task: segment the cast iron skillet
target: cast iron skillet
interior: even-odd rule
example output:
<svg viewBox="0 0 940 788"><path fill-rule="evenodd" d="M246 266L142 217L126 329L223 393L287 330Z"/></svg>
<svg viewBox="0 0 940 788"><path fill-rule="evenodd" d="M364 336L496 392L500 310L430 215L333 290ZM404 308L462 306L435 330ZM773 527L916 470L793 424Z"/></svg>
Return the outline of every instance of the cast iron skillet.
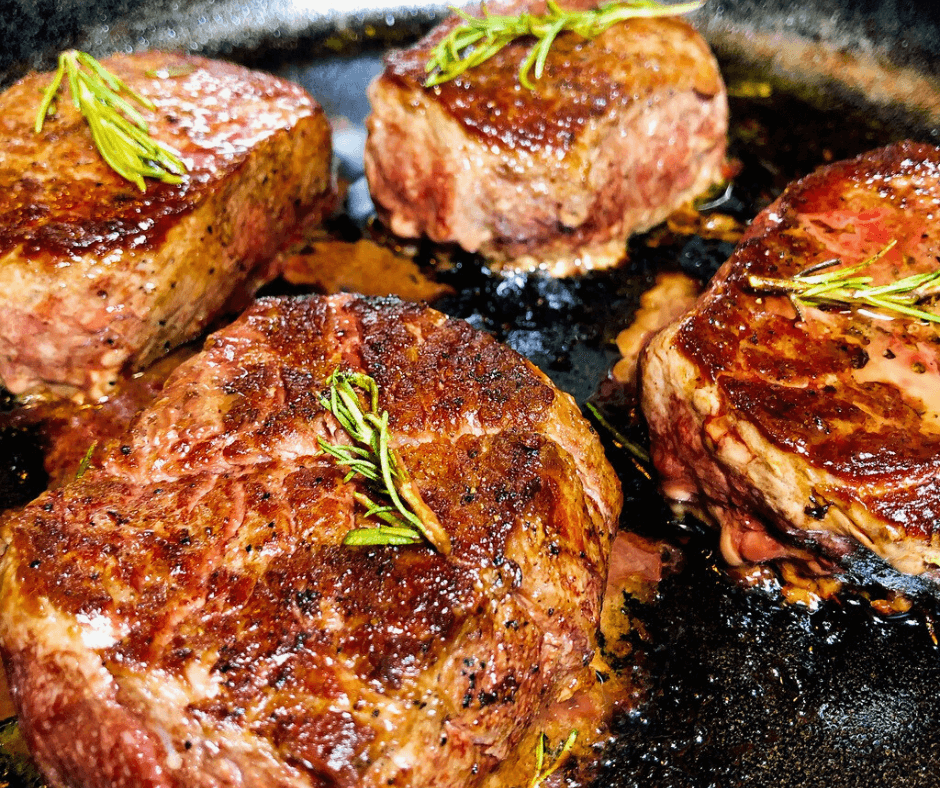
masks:
<svg viewBox="0 0 940 788"><path fill-rule="evenodd" d="M923 786L940 784L940 658L933 623L940 607L938 588L897 574L876 560L859 555L847 572L853 590L815 610L784 604L775 589L744 590L729 579L715 553L716 536L692 523L674 523L651 482L624 450L608 445L627 492L622 527L675 544L683 556L651 604L624 598L629 613L645 625L645 637L630 633L637 668L648 688L646 703L616 721L617 736L605 751L592 785L657 788ZM890 0L824 0L802 9L782 0L713 0L695 19L719 54L733 96L731 153L744 165L731 193L717 209L747 222L788 183L827 160L847 157L904 136L936 143L940 124L940 7L930 0L903 5ZM264 67L303 83L333 116L344 115L352 124L335 140L343 174L352 182L348 218L336 231L355 236L371 211L361 177L362 120L368 111L363 89L380 68L383 48L411 40L443 13L440 5L245 0L190 3L155 0L142 8L128 0L21 0L0 18L0 86L32 67L49 67L57 50L73 45L99 55L115 50L151 47L181 48ZM594 397L617 425L642 442L643 434L629 406L597 393L616 354L611 340L628 323L639 296L662 268L678 267L705 281L733 249L726 242L678 236L655 248L631 241L629 262L617 270L566 281L490 274L474 257L456 257L453 269L440 275L459 292L433 305L491 332L529 357L582 402ZM41 490L40 450L32 433L1 434L0 505L13 505ZM919 601L910 614L889 620L875 615L867 597L883 595L885 587L903 589ZM569 774L570 786L584 780Z"/></svg>

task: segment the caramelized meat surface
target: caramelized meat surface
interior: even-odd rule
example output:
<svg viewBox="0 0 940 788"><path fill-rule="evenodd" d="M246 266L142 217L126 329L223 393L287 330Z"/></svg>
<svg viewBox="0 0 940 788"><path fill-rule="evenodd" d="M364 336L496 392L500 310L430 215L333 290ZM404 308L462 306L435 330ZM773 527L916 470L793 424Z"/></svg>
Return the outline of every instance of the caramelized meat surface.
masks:
<svg viewBox="0 0 940 788"><path fill-rule="evenodd" d="M148 179L145 193L110 169L94 146L88 126L66 95L38 135L33 130L35 112L51 74L31 74L0 95L0 382L19 395L50 391L99 397L110 392L119 369L140 369L173 347L199 334L226 306L243 306L258 285L276 275L269 261L284 236L303 218L325 210L331 193L329 128L321 108L299 86L230 64L196 57L151 52L108 58L103 64L157 106L153 112L143 110L152 136L178 150L190 171L179 186Z"/></svg>
<svg viewBox="0 0 940 788"><path fill-rule="evenodd" d="M110 786L496 786L505 768L533 773L535 736L545 730L556 742L570 733L571 711L555 717L556 703L577 709L576 697L596 682L592 659L611 542L621 502L619 483L574 402L520 356L467 325L423 307L337 296L294 300L262 299L230 327L210 337L205 351L182 365L97 468L5 518L0 600L0 640L20 720L37 761L53 785ZM427 546L358 548L343 546L343 537L364 515L352 496L362 486L319 449L318 438L341 442L342 431L318 400L335 368L367 372L376 379L397 452L452 541L449 556Z"/></svg>
<svg viewBox="0 0 940 788"><path fill-rule="evenodd" d="M615 264L624 256L626 238L663 220L671 211L721 178L727 121L726 93L716 62L705 41L681 19L638 19L615 25L592 41L571 34L560 34L550 50L542 77L531 92L518 83L519 68L533 42L522 38L455 80L430 88L423 87L430 52L460 21L454 16L413 47L389 56L385 72L369 88L373 112L367 121L366 172L379 213L399 235L456 244L489 257L498 266L525 269L540 268L559 275ZM491 13L520 11L522 3L509 8L490 6ZM544 5L527 3L534 12L544 11Z"/></svg>
<svg viewBox="0 0 940 788"><path fill-rule="evenodd" d="M779 531L822 548L824 554L835 558L858 543L874 551L904 572L940 574L940 326L883 310L805 308L802 319L786 296L755 292L749 285L749 276L787 279L822 262L838 260L833 272L889 251L862 271L876 286L937 269L940 246L940 149L921 144L901 143L823 168L796 183L759 216L700 301L688 314L653 340L642 361L643 408L650 424L654 455L666 493L677 509L690 511L721 526L724 552L731 561L756 560L799 550L779 543Z"/></svg>

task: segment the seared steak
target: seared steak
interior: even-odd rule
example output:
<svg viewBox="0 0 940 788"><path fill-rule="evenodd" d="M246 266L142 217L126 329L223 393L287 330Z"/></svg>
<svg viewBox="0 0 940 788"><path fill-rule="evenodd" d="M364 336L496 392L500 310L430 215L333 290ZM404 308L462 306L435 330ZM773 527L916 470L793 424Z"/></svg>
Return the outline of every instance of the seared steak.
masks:
<svg viewBox="0 0 940 788"><path fill-rule="evenodd" d="M546 729L556 742L571 730L558 731L553 707L594 684L592 657L611 540L621 501L618 481L572 399L554 388L532 365L485 334L424 307L338 296L295 300L262 299L230 327L210 337L205 351L182 365L98 468L6 518L0 601L0 640L20 720L37 761L53 785L108 786L494 786L505 768L533 774L534 736ZM327 379L336 368L366 372L376 379L398 453L452 541L448 556L427 546L356 548L341 544L345 535L363 515L352 497L361 484L319 450L317 439L341 440L339 426L319 402Z"/></svg>
<svg viewBox="0 0 940 788"><path fill-rule="evenodd" d="M276 274L269 262L282 238L303 216L323 210L331 192L329 127L321 110L300 86L230 64L193 57L153 52L108 58L103 64L156 104L155 112L143 112L153 136L179 150L190 171L179 186L148 180L146 194L111 170L94 147L87 124L65 96L39 135L32 130L38 103L52 75L29 74L0 97L0 380L15 395L51 390L70 395L81 391L94 398L108 393L122 367L140 368L182 342L197 335L226 305L243 306L256 287Z"/></svg>
<svg viewBox="0 0 940 788"><path fill-rule="evenodd" d="M518 85L518 69L532 43L521 39L455 80L432 88L423 88L430 51L460 20L453 16L415 46L389 56L385 71L369 88L373 114L367 119L366 172L376 207L394 233L409 237L426 236L437 242L454 243L490 258L497 267L545 270L557 276L614 264L624 257L626 237L657 224L671 212L721 178L727 120L726 95L718 67L705 41L682 19L639 19L615 25L593 41L562 33L550 49L543 76L532 92ZM536 12L545 6L527 3ZM490 5L494 14L506 9Z"/></svg>
<svg viewBox="0 0 940 788"><path fill-rule="evenodd" d="M793 185L757 219L694 309L652 341L642 361L643 408L650 426L654 458L665 492L678 511L690 511L721 526L724 555L734 563L792 553L807 556L797 545L815 545L832 558L861 543L906 573L937 573L940 559L940 328L937 324L878 310L804 308L802 319L786 296L753 291L747 277L788 278L819 263L838 259L835 272L889 250L859 274L873 277L875 284L897 281L912 274L936 270L940 253L940 149L904 142L823 168Z"/></svg>

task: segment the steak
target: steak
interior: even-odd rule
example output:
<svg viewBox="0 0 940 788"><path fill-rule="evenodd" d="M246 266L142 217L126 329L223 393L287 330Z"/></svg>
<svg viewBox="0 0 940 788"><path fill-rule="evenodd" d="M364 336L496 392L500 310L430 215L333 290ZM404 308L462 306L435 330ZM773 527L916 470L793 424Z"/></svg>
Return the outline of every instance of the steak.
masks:
<svg viewBox="0 0 940 788"><path fill-rule="evenodd" d="M198 335L220 312L245 306L254 289L277 274L270 261L283 237L304 217L315 217L331 205L330 131L322 109L297 85L231 64L190 56L150 52L110 57L102 63L157 106L154 112L142 111L153 137L177 149L190 170L178 186L148 179L145 193L110 169L93 144L86 122L64 96L38 135L32 129L41 96L52 75L31 73L0 96L0 355L0 380L14 395L49 392L98 398L112 392L119 371L140 369L175 346Z"/></svg>
<svg viewBox="0 0 940 788"><path fill-rule="evenodd" d="M861 544L905 573L938 575L940 552L940 332L938 324L886 311L803 305L801 316L787 296L752 289L751 276L786 280L820 263L836 261L835 272L884 254L859 272L878 285L937 269L940 246L940 148L905 141L821 169L787 188L780 198L760 214L697 304L680 320L653 339L642 360L642 405L649 423L654 460L666 495L679 513L690 512L721 527L723 554L733 563L797 554L819 571Z"/></svg>
<svg viewBox="0 0 940 788"><path fill-rule="evenodd" d="M545 731L553 742L599 725L596 718L573 724L566 713L597 680L591 662L610 548L621 501L619 483L577 405L523 358L481 332L424 307L346 296L260 300L231 326L209 337L205 351L177 368L158 401L142 412L97 468L4 518L0 640L20 723L37 762L53 786L497 786L510 769L520 785L534 774L536 736ZM328 379L335 369L369 373L379 385L379 408L388 412L392 444L451 540L447 555L427 545L352 547L343 538L365 515L352 496L363 487L318 446L318 438L341 443L339 425L320 402Z"/></svg>
<svg viewBox="0 0 940 788"><path fill-rule="evenodd" d="M384 73L368 88L373 112L367 120L366 172L378 213L398 235L455 244L488 257L495 267L522 270L541 269L557 276L615 264L625 256L625 239L660 222L673 210L722 178L727 120L727 97L717 65L706 43L690 25L678 18L636 19L615 25L592 41L564 32L552 45L542 77L531 92L518 84L518 70L533 41L521 38L478 67L434 88L423 88L430 51L461 21L454 15L411 48L389 55ZM544 11L544 5L516 3L512 8L489 6L492 12Z"/></svg>

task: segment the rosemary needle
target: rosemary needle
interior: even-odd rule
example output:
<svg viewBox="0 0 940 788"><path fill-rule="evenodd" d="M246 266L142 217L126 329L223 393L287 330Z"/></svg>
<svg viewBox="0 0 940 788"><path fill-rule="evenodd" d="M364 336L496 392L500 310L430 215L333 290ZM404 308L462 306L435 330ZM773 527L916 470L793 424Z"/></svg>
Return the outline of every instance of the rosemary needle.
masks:
<svg viewBox="0 0 940 788"><path fill-rule="evenodd" d="M363 493L356 493L355 498L365 509L365 517L379 520L380 524L373 527L353 529L343 540L346 545L397 545L416 544L425 539L440 552L446 554L450 552L450 540L436 515L424 501L402 462L390 444L389 416L387 411L378 412L378 387L374 379L364 373L344 372L336 369L328 379L329 393L320 396L320 403L332 414L351 440L352 444L333 444L320 437L318 445L341 465L349 468L346 481L358 475L365 479L372 492L388 500L390 504L381 504ZM361 401L361 394L365 395L368 404L364 407Z"/></svg>
<svg viewBox="0 0 940 788"><path fill-rule="evenodd" d="M79 464L75 474L75 479L79 479L83 477L87 471L89 469L94 452L98 445L98 441L94 440L89 447Z"/></svg>
<svg viewBox="0 0 940 788"><path fill-rule="evenodd" d="M125 97L148 109L155 109L152 102L129 87L119 78L86 53L69 49L58 56L58 68L40 103L34 126L35 132L39 133L53 108L64 78L68 80L73 103L86 119L94 142L104 160L113 170L145 191L144 177L154 178L169 183L180 183L186 168L176 151L151 137L143 117Z"/></svg>
<svg viewBox="0 0 940 788"><path fill-rule="evenodd" d="M518 38L533 37L536 41L519 68L518 77L520 84L531 91L535 86L529 77L530 71L536 80L541 78L551 46L562 32L572 32L586 39L593 39L615 24L632 18L672 16L688 13L703 7L704 0L668 5L652 0L630 0L626 2L610 2L589 10L565 11L553 0L548 0L546 14L490 15L484 2L481 17L476 17L458 8L451 8L463 21L435 46L426 65L427 78L424 87L431 87L451 80L486 61Z"/></svg>
<svg viewBox="0 0 940 788"><path fill-rule="evenodd" d="M608 431L616 443L633 455L633 457L643 463L648 464L651 459L649 453L638 444L629 439L613 426L610 422L593 403L586 402L585 407L603 428Z"/></svg>
<svg viewBox="0 0 940 788"><path fill-rule="evenodd" d="M872 285L873 277L859 274L891 250L898 243L894 239L878 252L856 265L826 273L816 272L841 263L839 259L830 260L799 273L788 279L782 279L753 276L748 277L748 286L757 293L776 293L788 295L802 321L806 306L834 306L865 307L929 322L940 323L940 315L919 308L917 304L940 295L940 270L913 275L882 285Z"/></svg>

